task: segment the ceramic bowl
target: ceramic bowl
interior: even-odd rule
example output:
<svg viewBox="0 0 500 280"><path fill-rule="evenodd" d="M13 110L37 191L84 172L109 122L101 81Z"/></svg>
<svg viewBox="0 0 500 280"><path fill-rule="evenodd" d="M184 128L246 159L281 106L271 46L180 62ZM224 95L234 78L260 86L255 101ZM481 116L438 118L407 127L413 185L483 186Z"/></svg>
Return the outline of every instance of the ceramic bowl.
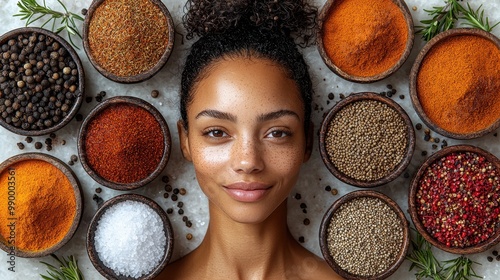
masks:
<svg viewBox="0 0 500 280"><path fill-rule="evenodd" d="M81 221L83 205L83 197L80 183L73 171L64 163L55 157L41 153L24 153L11 157L0 164L0 175L11 166L20 162L30 160L40 160L51 164L61 171L67 178L72 186L76 204L75 215L68 231L63 238L59 242L48 248L40 251L24 251L16 248L14 255L19 257L30 258L36 258L45 256L54 253L66 244L74 235ZM8 246L1 236L0 239L0 248L9 254L11 251L11 246ZM2 186L2 188L6 187L8 186ZM53 194L57 196L57 193Z"/></svg>
<svg viewBox="0 0 500 280"><path fill-rule="evenodd" d="M379 186L387 183L393 180L401 174L406 168L410 162L414 151L415 143L415 134L412 123L410 119L402 107L390 98L375 93L367 92L352 94L339 102L327 112L322 122L319 133L319 145L321 158L328 169L335 177L346 183L354 186L367 188ZM328 154L326 145L328 129L331 122L335 117L337 113L347 106L353 103L364 100L372 100L380 102L387 105L398 113L403 120L407 128L407 143L404 155L397 166L385 176L379 179L370 181L365 181L353 178L339 170L332 162Z"/></svg>
<svg viewBox="0 0 500 280"><path fill-rule="evenodd" d="M428 167L438 160L450 154L458 152L471 152L483 156L496 167L498 173L500 170L500 162L497 157L486 151L477 147L468 145L447 146L429 157L419 168L412 180L409 191L408 200L409 209L411 218L418 232L429 242L436 247L444 251L459 255L472 254L483 252L495 245L500 241L500 224L497 223L495 232L485 241L469 247L452 247L440 242L435 238L426 230L419 214L418 215L417 194L420 188L419 182L421 178L425 173ZM492 203L496 203L493 200Z"/></svg>
<svg viewBox="0 0 500 280"><path fill-rule="evenodd" d="M321 222L319 235L320 241L320 249L325 260L333 270L346 279L385 279L394 273L405 259L410 243L410 235L408 222L403 212L395 201L380 192L368 190L361 190L348 193L340 198L332 204L323 217ZM401 247L393 263L388 266L386 270L376 275L370 276L362 276L353 274L343 269L334 259L331 255L328 246L328 229L332 218L336 211L344 204L354 199L361 198L363 197L376 198L382 201L392 209L402 223L402 240Z"/></svg>
<svg viewBox="0 0 500 280"><path fill-rule="evenodd" d="M421 120L432 130L446 137L457 139L471 139L478 138L495 130L500 126L500 118L488 127L481 130L469 133L458 133L450 131L436 124L426 113L421 104L417 88L418 84L417 79L423 62L429 52L433 50L433 48L449 38L466 35L477 36L481 37L490 41L500 49L500 39L490 33L474 28L455 28L441 33L436 36L425 45L419 53L412 67L410 74L410 84L409 82L411 100L414 108ZM461 77L458 79L463 79L467 77Z"/></svg>
<svg viewBox="0 0 500 280"><path fill-rule="evenodd" d="M327 0L320 11L318 21L319 25L317 37L317 44L319 53L322 59L328 68L336 74L346 80L359 83L372 83L383 79L391 75L401 67L408 57L413 46L414 40L414 26L412 17L408 8L405 2L401 0L390 0L398 6L403 15L406 22L408 38L403 52L400 58L393 66L381 73L371 76L359 76L347 73L346 71L342 69L333 62L326 52L324 42L322 37L323 31L323 24L328 18L331 11L340 0ZM356 30L352 31L356 33Z"/></svg>
<svg viewBox="0 0 500 280"><path fill-rule="evenodd" d="M159 8L167 20L168 38L168 42L162 55L159 60L155 63L153 67L145 71L132 76L121 76L106 69L101 65L98 62L92 52L89 41L89 29L92 18L96 10L100 6L107 0L95 0L89 7L83 23L83 43L84 49L91 63L95 69L105 77L113 81L120 83L138 83L149 79L159 72L167 62L173 49L175 36L174 23L169 11L162 1L158 0L149 0Z"/></svg>
<svg viewBox="0 0 500 280"><path fill-rule="evenodd" d="M117 96L108 99L98 104L88 115L83 122L79 132L77 145L80 161L83 166L85 171L96 181L100 184L116 190L132 190L144 186L156 178L164 169L170 157L171 145L171 140L169 128L165 120L159 111L149 103L137 97L121 96ZM142 108L149 112L157 120L160 125L164 139L163 143L164 149L162 155L161 160L155 170L145 178L136 182L126 183L113 182L101 176L88 162L85 142L89 124L96 117L102 112L118 104L128 104Z"/></svg>
<svg viewBox="0 0 500 280"><path fill-rule="evenodd" d="M29 136L39 136L49 134L60 129L69 123L77 113L79 110L83 100L85 91L85 73L78 55L70 44L58 35L50 31L41 28L29 27L25 27L12 30L0 36L0 45L4 45L11 39L16 39L20 36L29 36L33 34L42 35L52 38L54 41L59 43L60 47L65 49L75 64L78 72L78 82L74 100L67 112L66 116L60 118L60 120L47 128L34 130L28 129L24 129L20 126L15 126L6 122L4 118L0 116L0 125L12 132L20 135ZM58 93L51 89L50 92L52 96L56 96ZM0 70L3 66L3 62L0 61ZM33 77L37 74L34 70ZM8 85L9 78L5 84ZM8 87L13 88L10 84ZM35 91L35 89L29 89L31 90ZM1 94L0 95L0 99L2 99ZM15 77L17 78L20 74ZM3 87L1 90L4 91Z"/></svg>
<svg viewBox="0 0 500 280"><path fill-rule="evenodd" d="M97 229L99 220L108 209L119 203L126 201L136 201L147 205L157 213L163 222L163 227L166 237L166 245L165 252L158 266L152 270L149 274L141 276L139 279L145 280L154 279L164 268L168 263L172 255L174 242L173 235L173 230L170 222L166 214L160 206L153 200L144 196L136 194L124 194L115 197L103 203L103 204L97 211L90 222L87 233L87 238L86 243L88 255L92 263L99 273L107 279L128 280L132 280L136 278L116 274L113 270L105 265L100 259L95 246L95 233Z"/></svg>

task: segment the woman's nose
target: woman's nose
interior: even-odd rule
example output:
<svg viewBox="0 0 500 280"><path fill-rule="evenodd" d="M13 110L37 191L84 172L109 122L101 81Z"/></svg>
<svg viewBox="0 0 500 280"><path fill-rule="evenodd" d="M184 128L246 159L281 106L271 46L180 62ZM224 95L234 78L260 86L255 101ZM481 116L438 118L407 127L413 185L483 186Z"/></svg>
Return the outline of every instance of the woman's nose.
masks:
<svg viewBox="0 0 500 280"><path fill-rule="evenodd" d="M236 140L233 146L231 158L233 159L232 166L233 170L239 173L247 173L247 174L260 172L265 167L261 145L257 140L253 139L246 139L240 139Z"/></svg>

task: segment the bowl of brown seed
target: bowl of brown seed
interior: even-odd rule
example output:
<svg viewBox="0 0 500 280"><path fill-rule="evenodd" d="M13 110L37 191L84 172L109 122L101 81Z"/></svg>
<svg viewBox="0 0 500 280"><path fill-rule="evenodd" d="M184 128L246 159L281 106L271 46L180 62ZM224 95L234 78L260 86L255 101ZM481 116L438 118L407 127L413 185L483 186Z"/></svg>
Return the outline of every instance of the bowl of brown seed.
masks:
<svg viewBox="0 0 500 280"><path fill-rule="evenodd" d="M173 20L166 6L159 0L97 0L92 2L85 17L83 28L83 43L84 49L91 63L97 71L110 80L121 83L135 83L144 81L152 77L161 70L168 60L173 49L175 36Z"/></svg>
<svg viewBox="0 0 500 280"><path fill-rule="evenodd" d="M324 118L320 128L319 143L321 158L328 169L335 177L348 184L359 187L373 187L385 184L395 179L405 170L411 160L414 151L415 137L412 122L402 107L390 98L369 92L351 94L331 108Z"/></svg>
<svg viewBox="0 0 500 280"><path fill-rule="evenodd" d="M44 29L27 27L12 30L0 36L0 125L14 133L27 136L37 136L49 134L60 129L70 122L77 113L84 97L84 70L77 54L71 45L66 42L63 38L52 32Z"/></svg>
<svg viewBox="0 0 500 280"><path fill-rule="evenodd" d="M395 201L380 192L368 190L350 192L338 199L328 210L321 221L320 232L320 248L324 258L333 270L346 279L385 279L394 273L404 260L410 244L410 235L408 222L403 212Z"/></svg>
<svg viewBox="0 0 500 280"><path fill-rule="evenodd" d="M409 189L408 202L410 215L417 230L429 243L442 250L459 255L480 253L487 250L500 242L500 160L494 155L478 147L467 145L455 145L446 147L432 155L422 164L413 178Z"/></svg>

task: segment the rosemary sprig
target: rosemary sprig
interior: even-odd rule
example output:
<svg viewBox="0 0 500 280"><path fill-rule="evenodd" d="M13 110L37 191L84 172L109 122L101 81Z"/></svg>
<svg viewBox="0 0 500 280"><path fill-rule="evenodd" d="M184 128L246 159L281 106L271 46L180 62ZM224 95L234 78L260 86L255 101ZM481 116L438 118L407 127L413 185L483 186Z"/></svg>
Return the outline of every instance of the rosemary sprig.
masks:
<svg viewBox="0 0 500 280"><path fill-rule="evenodd" d="M491 32L495 26L499 24L500 22L490 26L488 17L484 17L484 10L481 9L482 5L476 10L472 9L468 2L467 5L467 9L462 6L457 0L445 0L445 6L436 6L431 10L423 9L433 18L420 21L423 25L421 26L417 26L416 34L422 34L422 38L426 41L428 41L441 32L454 28L456 22L460 19L467 20L461 24L468 25L472 27L481 29L487 32Z"/></svg>
<svg viewBox="0 0 500 280"><path fill-rule="evenodd" d="M481 10L482 6L482 5L479 6L477 10L472 9L468 2L467 4L468 8L469 9L464 11L464 15L460 18L468 21L462 24L467 25L468 25L472 27L484 30L488 32L491 32L500 22L498 22L492 26L489 25L489 20L487 16L483 21L484 11L485 10Z"/></svg>
<svg viewBox="0 0 500 280"><path fill-rule="evenodd" d="M42 279L49 280L84 280L83 274L78 267L78 262L73 256L69 256L68 260L63 257L59 258L54 254L50 255L58 262L57 267L52 265L45 262L39 261L48 267L47 273L49 276L44 275L40 275Z"/></svg>
<svg viewBox="0 0 500 280"><path fill-rule="evenodd" d="M480 263L475 262L464 256L460 256L456 258L441 262L437 260L432 251L433 246L428 242L414 229L412 229L416 234L416 238L411 240L412 248L412 252L408 254L406 258L412 263L409 270L417 269L415 275L417 279L449 280L471 280L472 277L477 278L482 278L481 276L477 275L472 266L474 264L480 265Z"/></svg>
<svg viewBox="0 0 500 280"><path fill-rule="evenodd" d="M441 274L442 269L441 265L434 255L432 251L432 245L425 240L415 229L416 235L416 240L412 239L411 242L413 251L406 258L412 263L409 270L417 269L415 275L417 279L426 279L428 278L436 280L445 280Z"/></svg>
<svg viewBox="0 0 500 280"><path fill-rule="evenodd" d="M76 20L85 21L82 17L77 14L68 11L66 7L61 0L56 0L62 7L64 11L62 12L54 10L46 6L45 0L43 0L43 5L41 5L35 0L22 0L16 3L19 8L19 13L13 15L21 18L21 20L26 20L26 27L47 15L48 17L41 26L41 28L52 22L51 30L57 34L64 30L66 30L70 43L76 48L79 49L72 40L72 36L77 36L81 39L82 37L79 32L76 24ZM60 19L59 26L56 30L56 22Z"/></svg>
<svg viewBox="0 0 500 280"><path fill-rule="evenodd" d="M443 271L446 280L451 280L470 279L470 277L473 277L482 279L482 277L477 275L472 267L472 264L476 264L481 265L481 264L473 261L461 255L460 257L446 261L444 261L444 266Z"/></svg>

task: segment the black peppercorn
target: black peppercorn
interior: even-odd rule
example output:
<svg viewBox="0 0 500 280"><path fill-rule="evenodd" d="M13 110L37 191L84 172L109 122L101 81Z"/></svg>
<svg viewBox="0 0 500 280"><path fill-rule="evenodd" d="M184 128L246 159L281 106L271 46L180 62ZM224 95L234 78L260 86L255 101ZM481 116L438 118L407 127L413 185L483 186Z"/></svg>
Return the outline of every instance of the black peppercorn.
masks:
<svg viewBox="0 0 500 280"><path fill-rule="evenodd" d="M23 150L25 147L23 143L19 142L20 143L17 143L18 148L21 150Z"/></svg>
<svg viewBox="0 0 500 280"><path fill-rule="evenodd" d="M35 149L41 149L43 145L42 144L41 142L36 142L35 145Z"/></svg>
<svg viewBox="0 0 500 280"><path fill-rule="evenodd" d="M174 193L171 197L172 201L177 201L178 199L177 195L175 194Z"/></svg>
<svg viewBox="0 0 500 280"><path fill-rule="evenodd" d="M165 191L170 192L172 192L172 186L170 185L166 185L165 187Z"/></svg>
<svg viewBox="0 0 500 280"><path fill-rule="evenodd" d="M163 181L161 182L168 183L169 181L169 177L165 175L166 176L162 176L161 180Z"/></svg>
<svg viewBox="0 0 500 280"><path fill-rule="evenodd" d="M179 189L177 188L176 187L173 191L173 193L177 195L178 193L179 195Z"/></svg>
<svg viewBox="0 0 500 280"><path fill-rule="evenodd" d="M172 208L168 208L166 212L168 213L166 214L172 214L173 213L173 209Z"/></svg>
<svg viewBox="0 0 500 280"><path fill-rule="evenodd" d="M157 90L153 90L151 91L151 95L153 98L157 98L159 95L159 91Z"/></svg>
<svg viewBox="0 0 500 280"><path fill-rule="evenodd" d="M303 224L305 225L309 225L310 223L310 221L307 217L305 220L304 218Z"/></svg>
<svg viewBox="0 0 500 280"><path fill-rule="evenodd" d="M302 236L300 236L298 240L299 240L300 243L304 243L305 242L305 238Z"/></svg>
<svg viewBox="0 0 500 280"><path fill-rule="evenodd" d="M300 200L301 198L301 194L297 193L295 195L295 199Z"/></svg>

